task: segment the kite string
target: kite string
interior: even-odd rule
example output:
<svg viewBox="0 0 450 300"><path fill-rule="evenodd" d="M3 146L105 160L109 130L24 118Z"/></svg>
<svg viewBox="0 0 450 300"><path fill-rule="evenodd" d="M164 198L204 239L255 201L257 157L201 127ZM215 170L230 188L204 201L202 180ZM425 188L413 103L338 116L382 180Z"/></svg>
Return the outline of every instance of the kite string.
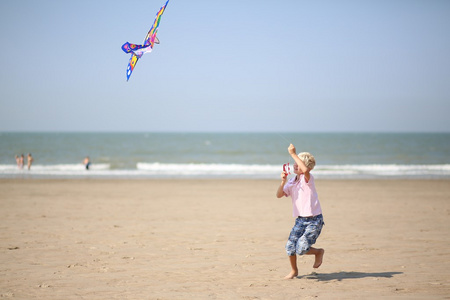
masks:
<svg viewBox="0 0 450 300"><path fill-rule="evenodd" d="M284 137L284 136L279 133L277 133L277 135L284 139L284 140L290 144L292 143Z"/></svg>

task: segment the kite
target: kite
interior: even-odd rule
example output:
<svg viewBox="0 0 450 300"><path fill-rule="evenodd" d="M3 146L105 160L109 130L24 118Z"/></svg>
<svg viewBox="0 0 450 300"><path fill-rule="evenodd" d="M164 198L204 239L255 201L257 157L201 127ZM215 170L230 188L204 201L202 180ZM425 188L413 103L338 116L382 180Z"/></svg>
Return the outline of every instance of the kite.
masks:
<svg viewBox="0 0 450 300"><path fill-rule="evenodd" d="M122 50L126 53L132 53L128 64L127 71L127 81L128 81L134 69L137 62L142 56L143 54L151 52L153 48L154 44L159 44L159 40L156 36L161 18L162 15L169 1L166 2L160 9L157 13L154 22L145 39L143 45L130 44L129 41L122 45Z"/></svg>

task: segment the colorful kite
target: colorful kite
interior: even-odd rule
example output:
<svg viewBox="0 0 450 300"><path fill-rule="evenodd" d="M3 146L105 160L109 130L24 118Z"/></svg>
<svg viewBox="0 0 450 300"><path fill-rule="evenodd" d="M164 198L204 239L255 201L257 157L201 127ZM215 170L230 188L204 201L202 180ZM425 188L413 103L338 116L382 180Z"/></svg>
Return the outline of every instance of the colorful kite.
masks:
<svg viewBox="0 0 450 300"><path fill-rule="evenodd" d="M131 53L131 57L128 64L127 73L127 81L128 81L134 69L137 62L142 56L143 54L151 52L155 43L159 45L159 41L156 36L158 29L161 17L169 1L168 0L163 7L161 7L157 14L154 22L144 41L143 45L130 44L129 41L122 45L122 50L126 53Z"/></svg>

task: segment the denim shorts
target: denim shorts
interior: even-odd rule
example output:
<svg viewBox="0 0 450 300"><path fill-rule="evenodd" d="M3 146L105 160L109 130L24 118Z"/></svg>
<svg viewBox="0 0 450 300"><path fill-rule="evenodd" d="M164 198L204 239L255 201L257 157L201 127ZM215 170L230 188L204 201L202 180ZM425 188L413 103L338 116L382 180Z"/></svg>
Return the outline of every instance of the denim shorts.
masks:
<svg viewBox="0 0 450 300"><path fill-rule="evenodd" d="M291 256L296 254L301 255L305 254L309 251L311 246L315 243L321 232L324 223L322 214L312 217L299 217L297 218L294 226L291 231L290 235L285 248L288 255Z"/></svg>

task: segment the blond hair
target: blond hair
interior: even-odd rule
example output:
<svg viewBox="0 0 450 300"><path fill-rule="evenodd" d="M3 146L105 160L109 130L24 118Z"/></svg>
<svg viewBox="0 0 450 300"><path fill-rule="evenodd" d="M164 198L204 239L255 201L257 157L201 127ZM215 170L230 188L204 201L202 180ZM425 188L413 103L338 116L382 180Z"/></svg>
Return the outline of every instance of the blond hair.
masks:
<svg viewBox="0 0 450 300"><path fill-rule="evenodd" d="M304 163L307 168L311 170L315 167L316 162L314 156L312 155L308 152L302 152L298 154L298 156Z"/></svg>

